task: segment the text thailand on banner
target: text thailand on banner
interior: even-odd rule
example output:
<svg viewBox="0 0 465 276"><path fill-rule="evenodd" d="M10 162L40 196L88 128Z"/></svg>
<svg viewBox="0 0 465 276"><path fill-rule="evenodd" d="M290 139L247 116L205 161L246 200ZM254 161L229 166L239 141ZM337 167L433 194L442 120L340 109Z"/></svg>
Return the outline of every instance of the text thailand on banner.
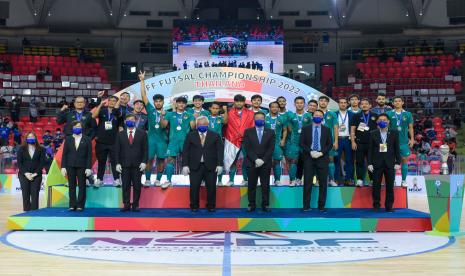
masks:
<svg viewBox="0 0 465 276"><path fill-rule="evenodd" d="M295 97L299 96L303 96L306 100L315 99L324 94L315 89L297 81L279 75L261 71L242 68L226 67L210 67L206 68L199 68L177 71L153 77L145 80L145 85L149 101L153 104L153 94L162 94L165 98L165 109L171 109L176 97L185 97L190 104L194 95L202 95L207 102L213 101L228 102L233 102L234 95L241 94L247 98L247 103L250 103L250 97L255 94L260 94L263 98L262 107L268 108L269 103L276 100L280 96L285 97L289 103L293 103ZM140 83L136 83L118 92L117 95L123 92L130 93L132 102L141 98L140 91ZM328 109L337 110L337 103L331 99ZM288 104L289 110L294 111L294 104Z"/></svg>

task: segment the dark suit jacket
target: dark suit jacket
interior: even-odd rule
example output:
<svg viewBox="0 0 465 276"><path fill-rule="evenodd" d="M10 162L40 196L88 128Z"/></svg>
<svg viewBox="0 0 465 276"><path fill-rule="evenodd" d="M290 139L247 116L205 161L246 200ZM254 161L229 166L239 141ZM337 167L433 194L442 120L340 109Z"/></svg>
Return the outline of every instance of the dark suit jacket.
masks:
<svg viewBox="0 0 465 276"><path fill-rule="evenodd" d="M191 131L186 137L183 148L182 157L182 166L188 166L191 170L195 170L199 167L202 155L204 158L204 164L208 170L213 170L218 166L223 166L223 161L224 149L222 141L220 136L216 133L212 131L207 131L204 146L202 147L198 131Z"/></svg>
<svg viewBox="0 0 465 276"><path fill-rule="evenodd" d="M320 146L323 156L318 159L319 160L325 161L329 162L329 153L333 146L331 132L329 128L323 125L320 125L321 129L320 136ZM312 150L313 138L313 124L301 128L302 130L300 137L300 145L302 150L305 154L309 155Z"/></svg>
<svg viewBox="0 0 465 276"><path fill-rule="evenodd" d="M90 138L84 135L83 134L78 148L76 151L75 145L75 141L74 136L69 136L65 139L63 152L62 159L62 168L66 168L71 167L91 169L92 167L92 143Z"/></svg>
<svg viewBox="0 0 465 276"><path fill-rule="evenodd" d="M393 168L395 164L401 164L400 148L398 132L395 130L388 130L387 139L386 138L387 148L387 152L383 153L380 152L380 144L382 143L380 130L378 129L370 132L369 146L368 157L368 165L373 165L374 168L379 168L383 166L387 166Z"/></svg>
<svg viewBox="0 0 465 276"><path fill-rule="evenodd" d="M117 134L115 149L116 163L121 165L123 167L139 167L141 163L148 163L148 155L147 138L147 134L143 130L135 129L133 141L132 146L129 142L127 131L125 129Z"/></svg>
<svg viewBox="0 0 465 276"><path fill-rule="evenodd" d="M246 154L245 163L246 167L255 167L255 161L258 159L262 159L264 162L264 166L272 166L272 156L274 151L275 141L275 135L274 131L268 128L264 128L261 144L259 144L257 132L255 127L244 130L243 144L245 148Z"/></svg>
<svg viewBox="0 0 465 276"><path fill-rule="evenodd" d="M72 135L72 125L73 121L77 120L76 118L76 114L75 110L67 110L59 112L57 118L57 124L65 124L63 131L67 136ZM81 120L82 130L83 135L87 136L93 139L95 135L96 121L92 117L91 111L84 110Z"/></svg>
<svg viewBox="0 0 465 276"><path fill-rule="evenodd" d="M30 157L27 146L25 147L21 146L17 153L17 163L19 170L18 174L23 175L27 172L32 173L36 173L41 176L42 170L44 166L45 160L45 149L41 146L37 147L32 158Z"/></svg>

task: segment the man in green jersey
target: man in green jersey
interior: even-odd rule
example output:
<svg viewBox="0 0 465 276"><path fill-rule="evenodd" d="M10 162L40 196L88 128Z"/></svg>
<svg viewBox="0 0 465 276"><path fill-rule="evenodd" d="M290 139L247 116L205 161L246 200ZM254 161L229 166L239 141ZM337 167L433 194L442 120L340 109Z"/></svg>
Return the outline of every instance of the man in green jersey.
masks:
<svg viewBox="0 0 465 276"><path fill-rule="evenodd" d="M173 112L169 112L162 118L161 123L161 127L165 128L169 125L169 141L167 149L166 154L168 158L166 168L167 181L160 186L165 189L171 185L172 175L174 174L175 166L174 162L176 157L181 154L185 138L190 131L195 128L195 120L193 115L188 113L185 109L187 102L186 98L182 97L177 97L175 103L175 109Z"/></svg>
<svg viewBox="0 0 465 276"><path fill-rule="evenodd" d="M294 99L294 103L296 112L289 115L288 120L288 124L287 128L289 134L286 142L285 155L286 159L289 169L290 186L294 186L297 184L296 182L297 164L301 150L299 143L300 143L300 135L302 127L311 124L312 120L311 114L305 112L305 99L301 96L299 96Z"/></svg>
<svg viewBox="0 0 465 276"><path fill-rule="evenodd" d="M283 117L283 122L285 126L286 127L287 127L289 122L289 118L292 112L286 109L287 101L285 97L281 96L280 95L277 99L280 109L279 114L280 117Z"/></svg>
<svg viewBox="0 0 465 276"><path fill-rule="evenodd" d="M146 91L145 84L145 72L140 72L139 77L141 84L141 97L143 102L145 103L148 120L147 124L148 134L148 162L145 174L146 178L144 185L147 187L151 185L151 178L153 163L156 156L157 175L156 179L153 183L154 186L160 186L162 176L165 169L165 163L168 140L166 129L160 124L166 112L163 110L164 102L164 96L160 94L155 94L153 97L153 104L149 102Z"/></svg>
<svg viewBox="0 0 465 276"><path fill-rule="evenodd" d="M203 107L204 101L204 97L201 95L194 95L193 100L193 107L187 109L187 112L192 115L196 118L200 116L204 116L208 117L210 114L210 112L209 111L204 109Z"/></svg>
<svg viewBox="0 0 465 276"><path fill-rule="evenodd" d="M222 128L223 130L223 125L227 124L228 117L227 110L227 106L223 106L223 111L224 111L221 115L220 112L221 108L220 103L215 101L211 105L209 109L211 114L211 115L207 116L209 121L209 126L208 130L216 133L220 135L221 139L223 137ZM217 182L217 186L222 186L222 180L223 172L222 172L217 175L218 179Z"/></svg>
<svg viewBox="0 0 465 276"><path fill-rule="evenodd" d="M275 131L275 145L273 155L273 164L274 180L275 178L274 184L280 187L281 183L281 179L282 171L281 162L283 158L283 149L285 145L287 134L287 129L284 125L283 120L279 115L279 104L276 102L271 102L269 105L269 113L265 117L265 127L271 129Z"/></svg>
<svg viewBox="0 0 465 276"><path fill-rule="evenodd" d="M261 105L263 101L262 96L258 94L256 94L251 97L251 102L252 106L250 107L250 111L251 110L255 113L259 112L263 112L265 114L269 113L268 112L268 111L262 108L261 109Z"/></svg>
<svg viewBox="0 0 465 276"><path fill-rule="evenodd" d="M337 183L335 181L335 172L334 157L337 156L338 144L338 135L334 135L339 132L338 121L335 112L327 110L330 99L324 95L319 97L319 109L323 111L324 117L323 125L329 128L331 132L331 136L333 144L332 150L329 153L329 160L330 158L328 175L329 177L329 186L337 186Z"/></svg>
<svg viewBox="0 0 465 276"><path fill-rule="evenodd" d="M390 120L390 129L396 129L399 133L400 155L401 153L402 161L401 170L402 178L401 187L407 187L406 181L408 170L408 158L411 153L409 149L413 147L414 143L413 117L411 113L403 109L404 102L403 98L399 96L395 96L393 99L394 110L388 111L387 114Z"/></svg>

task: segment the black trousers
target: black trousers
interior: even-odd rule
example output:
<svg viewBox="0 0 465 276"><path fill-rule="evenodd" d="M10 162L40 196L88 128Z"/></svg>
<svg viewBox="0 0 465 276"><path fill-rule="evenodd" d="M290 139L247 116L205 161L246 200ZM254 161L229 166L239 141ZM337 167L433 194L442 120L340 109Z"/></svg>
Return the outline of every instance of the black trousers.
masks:
<svg viewBox="0 0 465 276"><path fill-rule="evenodd" d="M133 208L139 207L139 202L141 191L141 185L142 187L141 181L142 173L138 167L122 167L122 181L123 199L123 203L124 207L129 207L131 204L131 186L133 186L133 197L132 204Z"/></svg>
<svg viewBox="0 0 465 276"><path fill-rule="evenodd" d="M202 181L205 181L205 184L207 192L207 202L206 207L210 209L211 208L215 208L216 204L216 179L217 175L215 170L208 170L202 162L196 170L191 170L189 175L190 183L190 208L195 208L195 209L199 208L199 199L200 189Z"/></svg>
<svg viewBox="0 0 465 276"><path fill-rule="evenodd" d="M29 181L24 175L20 174L18 176L20 182L21 190L22 188L23 209L24 211L37 210L39 205L39 194L42 181L42 176L40 175L36 176L32 181Z"/></svg>
<svg viewBox="0 0 465 276"><path fill-rule="evenodd" d="M114 145L105 144L101 143L96 143L95 149L96 155L98 162L97 179L102 180L104 176L105 172L106 165L108 157L110 158L110 161L112 173L114 180L119 179L120 175L116 170L115 148Z"/></svg>
<svg viewBox="0 0 465 276"><path fill-rule="evenodd" d="M316 174L319 183L319 187L318 208L323 208L325 207L327 191L327 182L329 162L321 160L321 158L313 159L309 154L305 154L304 159L304 181L303 204L304 209L310 208L311 196L313 184L313 179Z"/></svg>
<svg viewBox="0 0 465 276"><path fill-rule="evenodd" d="M256 190L258 178L260 178L262 197L261 203L262 207L269 207L270 182L271 164L264 163L261 167L255 168L257 167L247 167L248 177L248 195L249 207L256 207Z"/></svg>
<svg viewBox="0 0 465 276"><path fill-rule="evenodd" d="M365 180L367 169L366 169L368 165L366 164L365 160L367 159L368 155L369 146L368 144L364 144L358 143L357 145L357 149L355 152L356 166L356 170L357 180ZM368 171L369 178L373 181L373 176L371 172Z"/></svg>
<svg viewBox="0 0 465 276"><path fill-rule="evenodd" d="M296 179L302 179L303 175L304 165L303 156L302 152L300 155L299 153L299 156L297 164L297 168Z"/></svg>
<svg viewBox="0 0 465 276"><path fill-rule="evenodd" d="M385 206L386 209L392 209L394 201L394 193L395 171L392 165L391 167L383 166L378 168L374 168L373 177L373 186L372 193L373 203L373 207L378 208L380 207L381 182L384 174L386 191Z"/></svg>
<svg viewBox="0 0 465 276"><path fill-rule="evenodd" d="M85 168L79 168L70 167L66 168L68 176L69 190L69 208L84 208L86 199L86 183ZM79 189L78 194L76 201L76 187L80 188Z"/></svg>

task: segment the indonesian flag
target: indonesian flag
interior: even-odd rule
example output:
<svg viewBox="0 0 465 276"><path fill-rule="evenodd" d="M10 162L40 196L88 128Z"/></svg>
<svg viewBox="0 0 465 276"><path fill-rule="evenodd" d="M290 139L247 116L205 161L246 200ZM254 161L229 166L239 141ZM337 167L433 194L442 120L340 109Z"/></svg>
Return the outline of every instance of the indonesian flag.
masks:
<svg viewBox="0 0 465 276"><path fill-rule="evenodd" d="M226 126L226 130L224 134L225 139L224 154L224 167L226 172L229 172L230 168L232 164L236 159L240 151L241 146L245 129L249 128L254 127L254 112L243 107L241 115L236 108L232 108L228 113L228 122Z"/></svg>

